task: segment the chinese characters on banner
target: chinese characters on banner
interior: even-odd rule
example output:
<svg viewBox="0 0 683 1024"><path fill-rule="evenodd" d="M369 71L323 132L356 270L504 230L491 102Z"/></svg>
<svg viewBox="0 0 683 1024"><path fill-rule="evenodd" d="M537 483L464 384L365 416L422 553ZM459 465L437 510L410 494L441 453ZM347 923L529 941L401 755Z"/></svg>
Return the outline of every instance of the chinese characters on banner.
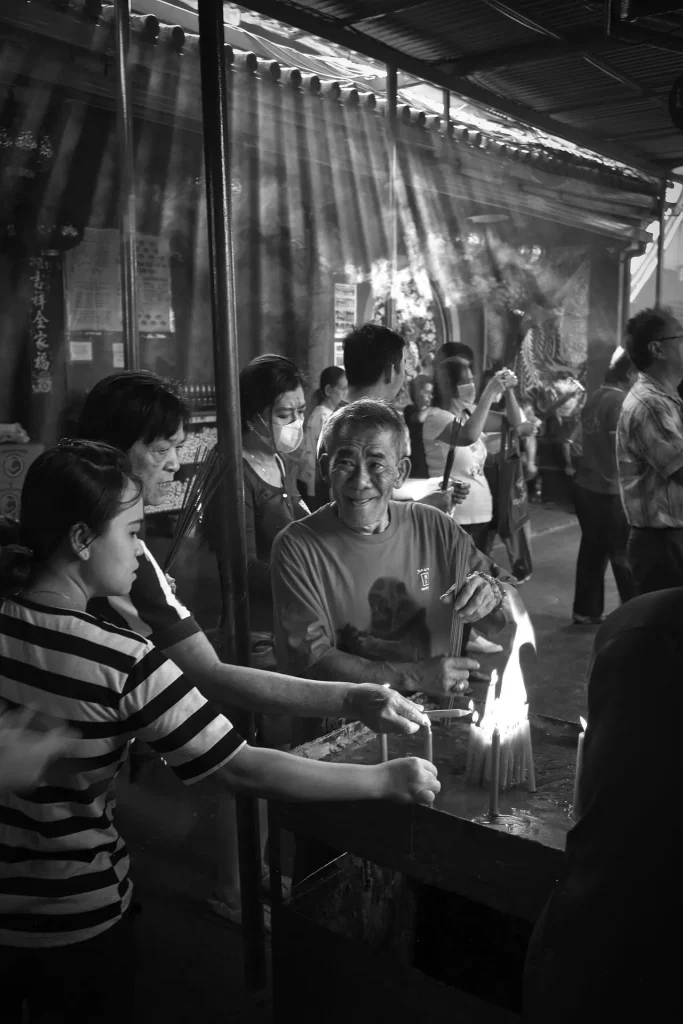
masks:
<svg viewBox="0 0 683 1024"><path fill-rule="evenodd" d="M31 307L30 312L29 334L31 345L31 389L33 394L48 393L52 391L52 365L48 332L48 319L45 312L49 290L49 281L51 270L49 257L42 255L30 258Z"/></svg>

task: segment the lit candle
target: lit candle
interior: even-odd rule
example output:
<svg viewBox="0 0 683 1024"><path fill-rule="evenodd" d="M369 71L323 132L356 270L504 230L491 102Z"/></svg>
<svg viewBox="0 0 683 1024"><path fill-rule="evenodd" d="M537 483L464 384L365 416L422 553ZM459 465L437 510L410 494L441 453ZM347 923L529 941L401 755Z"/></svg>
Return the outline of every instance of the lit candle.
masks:
<svg viewBox="0 0 683 1024"><path fill-rule="evenodd" d="M498 792L500 772L500 733L497 725L493 730L491 746L490 792L489 797L489 817L497 817L499 812L498 805L499 796Z"/></svg>
<svg viewBox="0 0 683 1024"><path fill-rule="evenodd" d="M379 741L380 739L380 761L384 762L388 761L388 738L386 734L380 734Z"/></svg>
<svg viewBox="0 0 683 1024"><path fill-rule="evenodd" d="M573 799L573 812L575 819L579 819L581 815L579 791L583 766L583 754L585 735L585 731L587 727L587 721L582 717L580 717L582 731L579 735L578 739Z"/></svg>
<svg viewBox="0 0 683 1024"><path fill-rule="evenodd" d="M425 760L426 760L433 764L433 741L431 723L424 727L424 751L423 755Z"/></svg>

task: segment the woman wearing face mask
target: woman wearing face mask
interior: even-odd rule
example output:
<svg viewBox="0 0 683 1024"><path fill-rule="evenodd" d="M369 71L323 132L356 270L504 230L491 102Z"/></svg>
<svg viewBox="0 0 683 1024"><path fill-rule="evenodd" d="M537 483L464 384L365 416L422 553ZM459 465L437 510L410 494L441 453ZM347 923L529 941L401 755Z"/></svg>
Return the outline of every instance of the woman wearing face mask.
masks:
<svg viewBox="0 0 683 1024"><path fill-rule="evenodd" d="M277 534L291 522L310 513L297 491L299 463L293 456L301 448L306 407L304 394L305 376L291 359L274 353L255 357L240 372L240 399L242 434L249 609L252 634L252 664L263 669L274 669L272 596L270 570L271 548ZM240 923L239 876L233 799L227 795L222 800L217 812L220 843L217 886L209 903L214 912L234 923ZM287 750L291 744L292 719L285 716L261 715L259 741L264 746ZM212 500L204 516L203 528L205 538L212 552L218 549L218 501ZM264 857L268 825L263 801L261 811L261 833L264 878L268 875Z"/></svg>
<svg viewBox="0 0 683 1024"><path fill-rule="evenodd" d="M429 476L443 476L454 422L458 418L461 424L457 434L455 454L451 475L470 484L470 489L463 502L455 507L452 514L465 531L469 533L478 549L484 549L492 516L492 495L484 473L487 451L480 434L486 430L500 429L501 413L492 413L491 407L501 395L505 394L506 416L515 428L524 420L512 390L517 384L517 377L509 370L498 371L487 384L476 404L476 387L470 366L459 358L450 358L442 362L438 370L440 391L446 408L430 407L423 426L423 437Z"/></svg>
<svg viewBox="0 0 683 1024"><path fill-rule="evenodd" d="M298 462L291 456L301 447L306 406L304 395L305 376L291 359L275 354L267 354L254 358L240 373L240 389L248 576L251 627L254 631L272 633L272 605L270 575L270 552L275 536L289 523L309 513L297 491ZM216 550L217 524L215 520L218 505L214 500L205 517L205 535L211 549Z"/></svg>

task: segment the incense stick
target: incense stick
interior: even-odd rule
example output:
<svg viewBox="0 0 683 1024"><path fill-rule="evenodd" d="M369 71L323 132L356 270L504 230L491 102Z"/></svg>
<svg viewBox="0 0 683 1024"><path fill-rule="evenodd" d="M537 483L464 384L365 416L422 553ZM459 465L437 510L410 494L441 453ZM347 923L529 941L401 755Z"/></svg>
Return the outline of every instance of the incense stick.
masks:
<svg viewBox="0 0 683 1024"><path fill-rule="evenodd" d="M467 574L469 549L463 536L462 541L456 548L454 563L454 587L453 596L454 602L463 586ZM449 649L450 657L460 657L463 639L464 623L462 617L454 608L452 616ZM455 696L450 696L444 707L450 709L454 707Z"/></svg>
<svg viewBox="0 0 683 1024"><path fill-rule="evenodd" d="M165 564L165 571L168 571L178 556L184 544L196 526L204 510L214 494L226 469L225 461L217 448L203 448L197 451L193 464L194 473L185 490L183 500L174 531L169 552Z"/></svg>
<svg viewBox="0 0 683 1024"><path fill-rule="evenodd" d="M462 423L461 419L457 416L455 416L452 424L450 441L445 464L444 473L442 481L441 488L444 491L448 489L451 472L454 460L455 450Z"/></svg>

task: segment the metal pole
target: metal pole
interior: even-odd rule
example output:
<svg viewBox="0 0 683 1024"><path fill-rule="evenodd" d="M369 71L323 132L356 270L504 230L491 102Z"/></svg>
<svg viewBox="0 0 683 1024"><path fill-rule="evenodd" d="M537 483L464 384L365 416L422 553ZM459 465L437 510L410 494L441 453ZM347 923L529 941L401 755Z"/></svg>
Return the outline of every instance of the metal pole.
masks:
<svg viewBox="0 0 683 1024"><path fill-rule="evenodd" d="M396 65L386 64L387 119L389 140L389 207L390 229L390 294L386 307L385 323L388 328L395 329L396 323L396 288L398 249L398 231L396 185L398 168L397 163L397 69Z"/></svg>
<svg viewBox="0 0 683 1024"><path fill-rule="evenodd" d="M250 651L247 588L246 542L239 393L239 379L231 195L227 76L228 70L224 47L223 0L199 0L200 59L209 247L213 350L216 393L218 445L227 466L219 491L221 584L223 612L219 628L222 657L231 662L248 665ZM266 981L265 936L260 896L261 870L257 799L240 797L237 801L240 873L246 985L252 989L262 988ZM246 739L253 740L253 716L248 716Z"/></svg>
<svg viewBox="0 0 683 1024"><path fill-rule="evenodd" d="M444 137L448 139L450 132L450 102L451 94L449 89L443 89L443 110L444 132Z"/></svg>
<svg viewBox="0 0 683 1024"><path fill-rule="evenodd" d="M623 291L621 313L621 344L624 345L626 334L626 326L630 317L631 301L631 256L628 252L624 252L623 282Z"/></svg>
<svg viewBox="0 0 683 1024"><path fill-rule="evenodd" d="M655 283L655 307L661 307L663 281L664 259L664 243L666 204L667 183L664 179L661 184L662 192L661 190L659 209L659 235L657 241L657 259Z"/></svg>
<svg viewBox="0 0 683 1024"><path fill-rule="evenodd" d="M115 52L117 81L116 120L119 155L120 267L122 310L122 327L126 369L137 369L140 364L137 300L136 225L135 157L130 82L130 0L114 0Z"/></svg>

